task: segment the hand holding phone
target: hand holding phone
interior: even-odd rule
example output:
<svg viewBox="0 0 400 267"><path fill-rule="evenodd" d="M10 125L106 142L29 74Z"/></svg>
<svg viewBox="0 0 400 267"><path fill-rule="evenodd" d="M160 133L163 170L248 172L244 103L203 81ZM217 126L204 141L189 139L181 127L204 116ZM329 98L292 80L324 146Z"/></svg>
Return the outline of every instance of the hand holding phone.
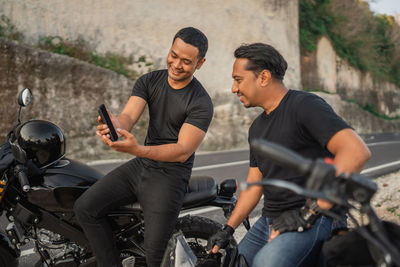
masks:
<svg viewBox="0 0 400 267"><path fill-rule="evenodd" d="M115 141L118 140L118 136L110 118L106 108L104 104L101 104L98 108L98 112L100 116L103 123L107 125L110 131L110 139L111 141Z"/></svg>

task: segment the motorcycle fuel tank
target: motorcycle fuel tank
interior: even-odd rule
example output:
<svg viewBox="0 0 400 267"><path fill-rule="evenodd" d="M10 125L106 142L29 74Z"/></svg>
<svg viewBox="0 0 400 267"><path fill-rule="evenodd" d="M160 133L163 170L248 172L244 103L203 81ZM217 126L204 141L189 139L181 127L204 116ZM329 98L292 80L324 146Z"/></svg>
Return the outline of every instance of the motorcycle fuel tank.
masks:
<svg viewBox="0 0 400 267"><path fill-rule="evenodd" d="M43 176L43 181L41 185L32 187L32 190L27 194L29 202L50 211L72 211L74 203L79 196L99 179L103 177L103 174L87 165L70 159L64 159L51 167L47 168Z"/></svg>

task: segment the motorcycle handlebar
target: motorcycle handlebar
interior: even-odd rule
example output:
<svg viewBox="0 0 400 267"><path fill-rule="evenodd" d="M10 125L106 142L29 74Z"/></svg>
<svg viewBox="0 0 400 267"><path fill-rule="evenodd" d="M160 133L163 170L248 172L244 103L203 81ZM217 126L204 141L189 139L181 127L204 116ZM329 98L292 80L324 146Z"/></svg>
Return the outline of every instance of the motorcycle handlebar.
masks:
<svg viewBox="0 0 400 267"><path fill-rule="evenodd" d="M278 144L259 139L257 139L251 143L251 147L254 151L280 165L286 167L296 170L301 174L307 177L306 187L304 188L291 184L293 183L280 181L263 181L259 183L264 185L269 184L276 183L275 186L285 188L293 191L301 195L309 197L319 197L340 205L345 203L342 197L353 199L362 204L368 203L377 190L377 187L375 183L362 175L354 173L347 177L341 176L336 177L335 169L323 161L307 159L295 152ZM339 183L343 183L342 187Z"/></svg>
<svg viewBox="0 0 400 267"><path fill-rule="evenodd" d="M25 192L29 192L31 188L30 185L27 175L25 171L26 169L23 165L19 164L17 166L16 164L15 170L20 184L23 191Z"/></svg>
<svg viewBox="0 0 400 267"><path fill-rule="evenodd" d="M250 145L252 149L261 155L268 158L273 161L277 164L286 167L297 170L301 174L305 175L309 173L312 167L312 160L307 159L296 153L280 145L260 139L255 139Z"/></svg>
<svg viewBox="0 0 400 267"><path fill-rule="evenodd" d="M373 234L371 235L362 232L363 228L360 228L360 234L368 240L378 246L385 255L385 262L400 264L400 254L388 238L386 231L370 205L370 201L377 190L377 185L372 180L357 173L353 173L349 176L340 174L337 178L334 170L323 167L328 165L322 161L314 161L304 158L300 155L280 145L263 140L257 139L251 143L251 148L262 156L263 156L282 166L294 169L303 175L308 176L307 179L312 183L305 188L287 181L271 179L264 179L260 182L245 184L241 184L242 189L255 185L271 185L276 186L290 190L298 194L308 197L325 199L335 204L343 206L347 206L347 199L351 199L361 204L363 211L367 213ZM319 186L313 186L316 182Z"/></svg>
<svg viewBox="0 0 400 267"><path fill-rule="evenodd" d="M269 185L287 189L292 191L300 195L312 198L319 198L323 199L330 200L324 193L316 191L310 190L308 190L296 184L284 180L272 179L262 179L264 180L258 182L252 183L248 183L244 182L240 183L240 188L241 190L245 190L251 186L260 185L264 186Z"/></svg>

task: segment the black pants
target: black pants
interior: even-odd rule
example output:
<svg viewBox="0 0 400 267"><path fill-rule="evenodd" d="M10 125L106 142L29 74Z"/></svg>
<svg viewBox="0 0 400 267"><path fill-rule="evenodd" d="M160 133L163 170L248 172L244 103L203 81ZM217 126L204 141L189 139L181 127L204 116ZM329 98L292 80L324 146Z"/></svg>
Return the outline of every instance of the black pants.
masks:
<svg viewBox="0 0 400 267"><path fill-rule="evenodd" d="M99 266L103 267L116 266L121 266L119 255L111 229L106 217L108 213L120 206L139 201L144 213L145 227L145 239L146 261L148 266L159 266L168 241L172 234L183 200L187 183L189 177L178 177L164 169L158 169L145 166L141 159L133 159L112 171L89 188L76 202L74 208L75 213L91 245Z"/></svg>

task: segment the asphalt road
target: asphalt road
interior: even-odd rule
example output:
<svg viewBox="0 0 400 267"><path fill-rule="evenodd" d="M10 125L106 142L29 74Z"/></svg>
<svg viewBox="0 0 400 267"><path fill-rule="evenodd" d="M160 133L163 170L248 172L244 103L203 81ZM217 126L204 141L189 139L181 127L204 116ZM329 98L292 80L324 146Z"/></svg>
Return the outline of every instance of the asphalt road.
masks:
<svg viewBox="0 0 400 267"><path fill-rule="evenodd" d="M228 178L235 178L239 181L244 181L247 176L249 161L249 152L246 148L242 150L234 150L214 152L201 152L196 154L193 171L192 175L205 175L214 177L219 182ZM400 168L400 140L400 134L380 134L378 135L368 135L363 137L369 148L372 154L371 158L364 167L363 173L372 178L394 171ZM113 161L109 163L103 161L99 163L94 162L90 165L104 173L108 172L122 163Z"/></svg>
<svg viewBox="0 0 400 267"><path fill-rule="evenodd" d="M197 153L192 175L204 175L214 177L219 183L225 179L230 178L234 178L239 181L244 181L247 176L248 168L248 159L249 155L248 150L234 150L230 151ZM366 165L363 172L366 176L375 177L400 169L400 135L394 134L388 134L386 135L371 135L363 137L367 143L372 153L372 158ZM225 222L222 211L214 208L208 208L201 210L197 210L191 211L191 214L195 214L213 219L222 223ZM38 259L37 255L32 253L32 245L29 244L24 247L24 256L20 258L20 267L30 267ZM123 162L103 162L89 164L105 174ZM262 207L261 202L250 216L255 217L259 215ZM8 223L3 216L0 220L0 229L4 229Z"/></svg>

